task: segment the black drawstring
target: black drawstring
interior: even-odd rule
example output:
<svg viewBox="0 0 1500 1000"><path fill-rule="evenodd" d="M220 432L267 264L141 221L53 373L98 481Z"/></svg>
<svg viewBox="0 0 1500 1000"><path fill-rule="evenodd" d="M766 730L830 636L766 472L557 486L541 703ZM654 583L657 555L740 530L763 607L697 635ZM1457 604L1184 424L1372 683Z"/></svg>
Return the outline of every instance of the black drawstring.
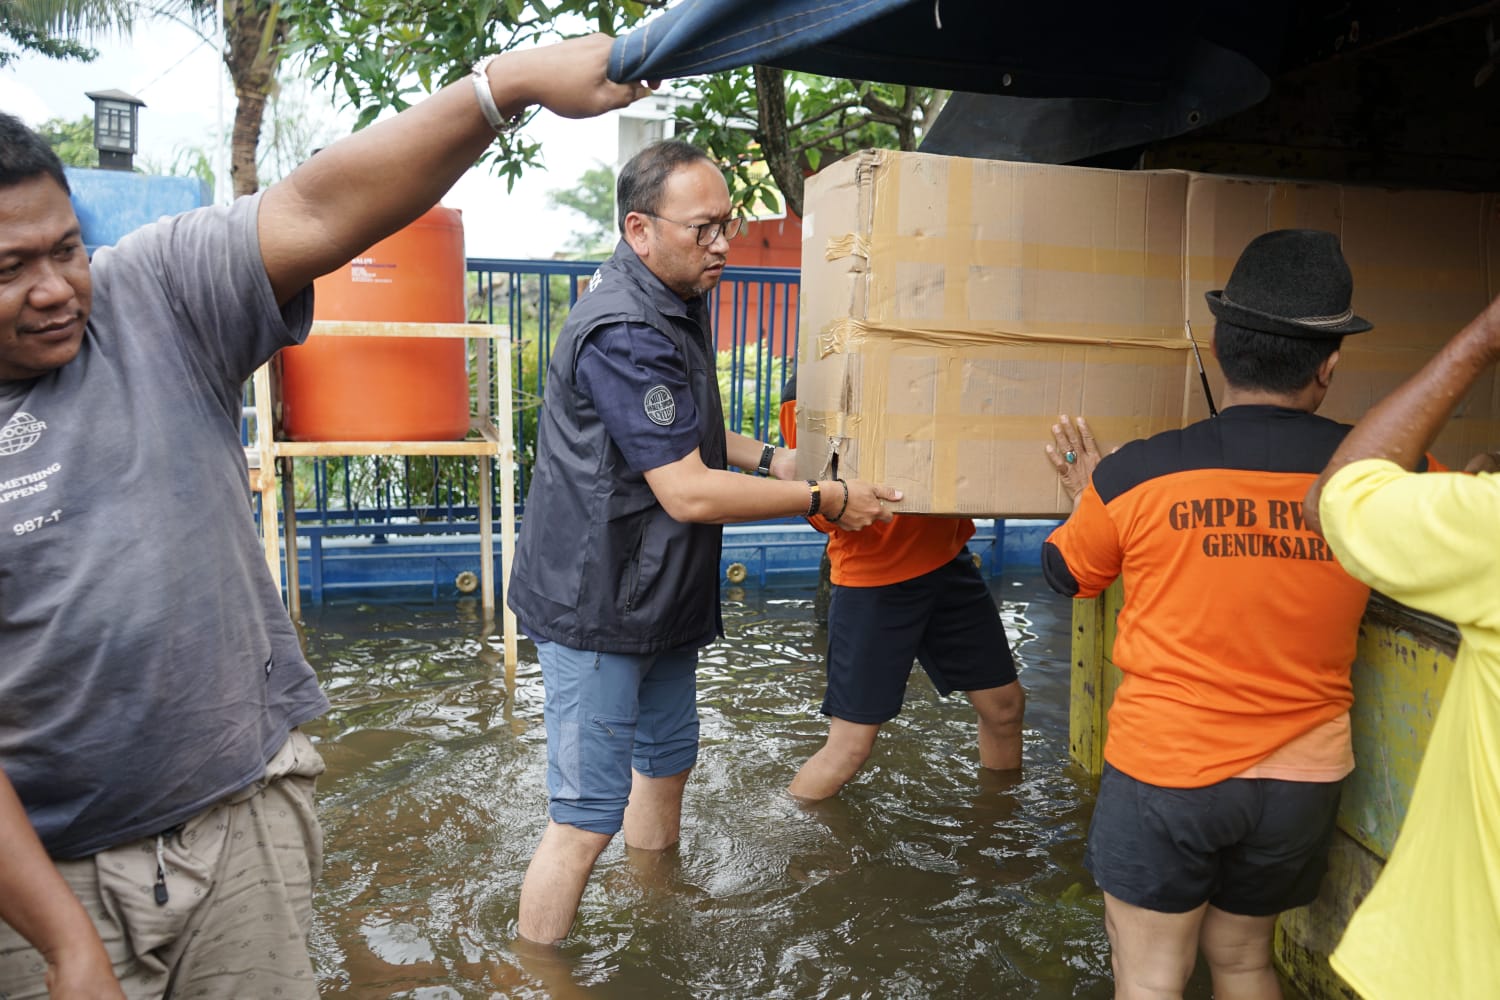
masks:
<svg viewBox="0 0 1500 1000"><path fill-rule="evenodd" d="M154 888L154 900L158 906L164 906L169 900L169 895L166 883L166 875L163 844L165 839L176 834L181 845L181 836L186 824L179 824L158 834L155 839L156 869L156 876Z"/></svg>

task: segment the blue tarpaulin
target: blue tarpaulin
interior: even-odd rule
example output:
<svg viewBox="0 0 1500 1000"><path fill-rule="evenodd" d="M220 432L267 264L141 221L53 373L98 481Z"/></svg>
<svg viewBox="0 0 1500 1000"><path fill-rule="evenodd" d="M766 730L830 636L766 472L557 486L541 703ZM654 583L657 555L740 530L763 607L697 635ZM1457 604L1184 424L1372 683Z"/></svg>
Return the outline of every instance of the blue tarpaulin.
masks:
<svg viewBox="0 0 1500 1000"><path fill-rule="evenodd" d="M614 43L610 74L614 80L672 79L758 64L837 77L949 89L957 93L928 135L938 152L1066 163L1191 130L1258 102L1268 92L1268 70L1279 54L1289 0L1160 0L1142 5L1099 0L684 0Z"/></svg>

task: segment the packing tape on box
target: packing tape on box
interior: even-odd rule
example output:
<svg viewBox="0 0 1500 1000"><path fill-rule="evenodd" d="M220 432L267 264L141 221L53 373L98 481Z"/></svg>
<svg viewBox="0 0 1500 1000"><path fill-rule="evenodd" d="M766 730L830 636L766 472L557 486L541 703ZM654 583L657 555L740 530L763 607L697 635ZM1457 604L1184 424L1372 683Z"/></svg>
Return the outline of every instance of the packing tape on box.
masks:
<svg viewBox="0 0 1500 1000"><path fill-rule="evenodd" d="M901 327L844 317L830 324L817 335L818 358L857 350L864 344L876 341L907 347L943 348L998 346L1062 346L1136 348L1177 352L1191 349L1193 342L1183 337L1168 340L1158 336L1087 335L1075 332L1078 326L1070 324L1055 330L1037 329L1047 324L1029 324L1034 332L1012 332L991 328L980 329L960 327ZM1158 326L1134 326L1130 324L1110 324L1109 330L1136 330L1142 334L1160 330ZM1208 350L1208 345L1199 344L1201 350Z"/></svg>
<svg viewBox="0 0 1500 1000"><path fill-rule="evenodd" d="M842 236L829 239L825 251L825 260L834 261L849 257L857 257L868 261L870 248L868 242L855 234L847 234Z"/></svg>

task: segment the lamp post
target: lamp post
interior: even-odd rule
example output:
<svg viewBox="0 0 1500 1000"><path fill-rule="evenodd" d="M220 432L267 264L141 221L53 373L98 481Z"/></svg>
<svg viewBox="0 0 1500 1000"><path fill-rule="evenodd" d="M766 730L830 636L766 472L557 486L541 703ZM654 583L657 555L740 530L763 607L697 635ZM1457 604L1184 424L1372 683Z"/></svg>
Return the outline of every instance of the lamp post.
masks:
<svg viewBox="0 0 1500 1000"><path fill-rule="evenodd" d="M129 171L133 169L133 156L138 148L138 111L146 103L135 96L116 90L107 90L85 93L95 103L94 120L94 143L99 155L99 164L102 169Z"/></svg>

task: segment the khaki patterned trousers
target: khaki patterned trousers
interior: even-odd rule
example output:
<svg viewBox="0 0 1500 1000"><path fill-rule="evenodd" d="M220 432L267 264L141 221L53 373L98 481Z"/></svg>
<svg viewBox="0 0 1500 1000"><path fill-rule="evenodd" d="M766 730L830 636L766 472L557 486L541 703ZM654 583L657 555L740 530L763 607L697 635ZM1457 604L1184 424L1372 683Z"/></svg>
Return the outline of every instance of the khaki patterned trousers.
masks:
<svg viewBox="0 0 1500 1000"><path fill-rule="evenodd" d="M306 945L312 917L312 889L322 865L322 836L314 805L314 779L325 767L310 739L296 729L268 764L264 779L190 819L179 831L123 844L87 858L56 865L92 917L127 996L133 1000L172 998L234 998L238 1000L311 1000L319 995ZM0 923L0 1000L47 998L43 958L9 927ZM157 904L158 856L164 869L167 903Z"/></svg>

